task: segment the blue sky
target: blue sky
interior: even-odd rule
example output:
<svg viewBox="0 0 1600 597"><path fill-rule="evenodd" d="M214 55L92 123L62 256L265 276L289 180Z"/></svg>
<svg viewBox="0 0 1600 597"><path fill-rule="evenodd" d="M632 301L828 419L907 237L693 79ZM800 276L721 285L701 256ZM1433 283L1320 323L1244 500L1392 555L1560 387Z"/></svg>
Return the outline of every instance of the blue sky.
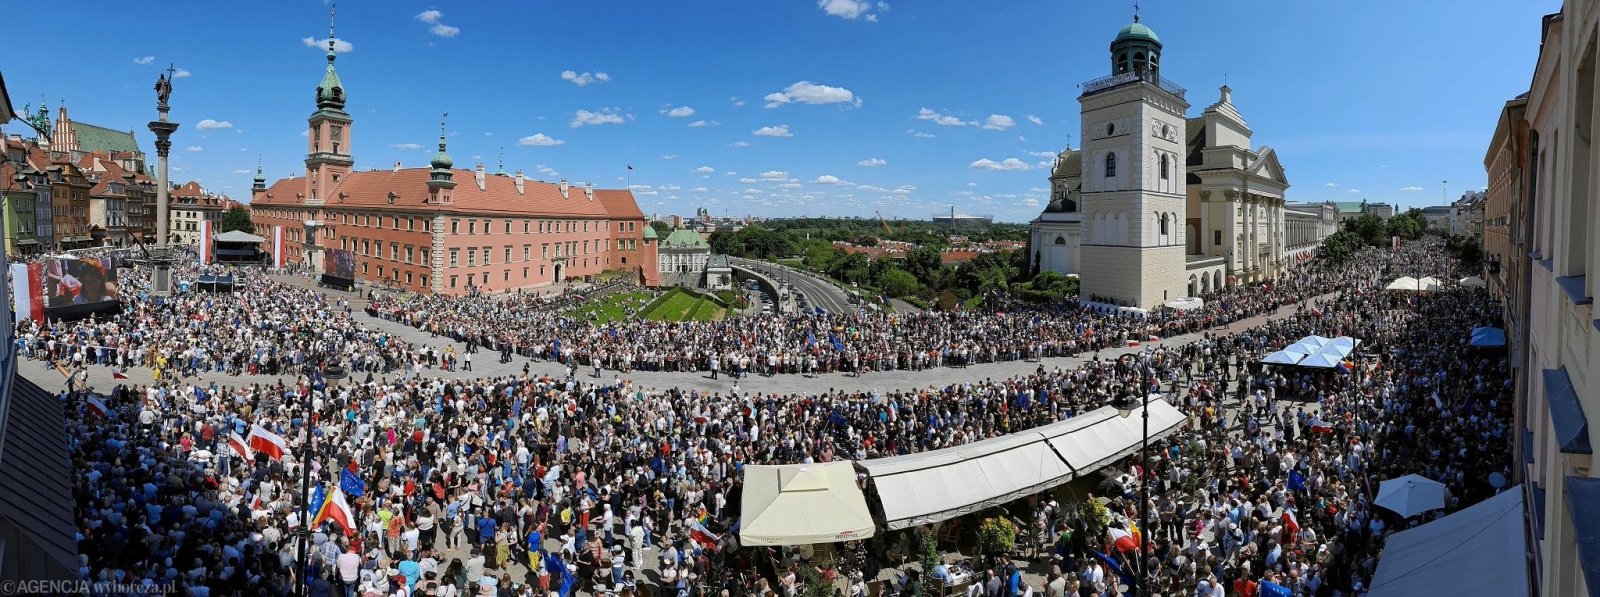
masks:
<svg viewBox="0 0 1600 597"><path fill-rule="evenodd" d="M337 37L350 45L337 61L353 117L352 152L358 168L424 167L438 141L440 113L448 112L449 150L459 168L484 162L492 173L503 146L506 172L522 169L535 178L633 187L645 213L690 215L701 205L720 215L850 215L923 218L950 208L1024 222L1046 201L1048 161L1078 129L1077 84L1109 73L1108 44L1132 16L1132 3L1014 0L1000 2L808 0L593 0L584 2L346 2L338 7ZM1258 146L1274 146L1288 172L1291 200L1372 200L1409 206L1441 203L1440 181L1448 178L1450 199L1485 185L1482 158L1502 102L1526 90L1537 55L1540 15L1560 9L1557 1L1336 2L1144 0L1141 18L1164 42L1163 75L1186 87L1193 116L1215 101L1225 75ZM87 3L77 10L63 45L15 41L0 60L14 103L64 100L75 121L135 130L152 157L153 81L170 62L189 74L175 80L172 118L184 124L174 138L173 176L245 200L259 154L271 180L303 171L304 129L324 67L329 5L317 0L244 3L179 0L156 10L131 10L121 3ZM154 13L174 14L172 25L161 25Z"/></svg>

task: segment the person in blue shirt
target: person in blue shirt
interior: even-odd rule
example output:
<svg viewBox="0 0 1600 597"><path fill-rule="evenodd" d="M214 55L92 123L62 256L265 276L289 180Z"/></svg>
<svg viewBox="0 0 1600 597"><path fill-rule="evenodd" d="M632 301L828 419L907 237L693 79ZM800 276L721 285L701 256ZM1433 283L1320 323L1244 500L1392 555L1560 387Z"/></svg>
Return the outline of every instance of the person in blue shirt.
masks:
<svg viewBox="0 0 1600 597"><path fill-rule="evenodd" d="M492 545L497 527L496 521L491 516L483 516L478 519L477 528L479 535L479 545Z"/></svg>

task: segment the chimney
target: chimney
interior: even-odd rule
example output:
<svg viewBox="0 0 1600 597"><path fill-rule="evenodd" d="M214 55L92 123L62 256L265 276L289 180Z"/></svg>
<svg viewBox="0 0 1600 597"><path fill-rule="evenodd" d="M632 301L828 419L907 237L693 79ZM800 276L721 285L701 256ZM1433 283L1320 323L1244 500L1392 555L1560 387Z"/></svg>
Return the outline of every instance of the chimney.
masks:
<svg viewBox="0 0 1600 597"><path fill-rule="evenodd" d="M515 177L514 181L515 187L519 195L524 194L524 183L525 179L524 172L520 169L515 172Z"/></svg>
<svg viewBox="0 0 1600 597"><path fill-rule="evenodd" d="M401 169L402 165L400 161L395 161L393 165L393 172L398 173Z"/></svg>
<svg viewBox="0 0 1600 597"><path fill-rule="evenodd" d="M585 193L588 200L592 202L594 199L594 190L592 182L585 182Z"/></svg>
<svg viewBox="0 0 1600 597"><path fill-rule="evenodd" d="M486 173L484 164L480 162L476 165L474 173L476 183L480 190L485 190L485 177Z"/></svg>
<svg viewBox="0 0 1600 597"><path fill-rule="evenodd" d="M560 191L564 199L569 198L569 184L568 179L564 177L560 179L559 184Z"/></svg>

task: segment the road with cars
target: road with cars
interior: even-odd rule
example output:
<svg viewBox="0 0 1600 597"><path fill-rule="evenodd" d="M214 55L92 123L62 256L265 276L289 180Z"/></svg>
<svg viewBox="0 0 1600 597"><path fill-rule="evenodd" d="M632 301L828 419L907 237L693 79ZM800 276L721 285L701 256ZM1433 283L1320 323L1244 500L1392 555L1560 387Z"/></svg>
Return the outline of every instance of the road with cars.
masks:
<svg viewBox="0 0 1600 597"><path fill-rule="evenodd" d="M729 258L734 264L759 272L770 277L787 290L796 294L797 301L802 303L804 308L821 308L830 313L849 313L857 310L857 306L850 301L850 297L843 290L827 281L794 268L768 262L739 258Z"/></svg>

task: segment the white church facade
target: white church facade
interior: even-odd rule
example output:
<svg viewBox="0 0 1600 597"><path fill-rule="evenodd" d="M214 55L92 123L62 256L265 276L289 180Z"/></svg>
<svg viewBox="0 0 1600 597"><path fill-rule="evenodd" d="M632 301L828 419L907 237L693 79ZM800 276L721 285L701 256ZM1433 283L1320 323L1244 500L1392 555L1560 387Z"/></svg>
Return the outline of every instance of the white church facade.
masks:
<svg viewBox="0 0 1600 597"><path fill-rule="evenodd" d="M1177 299L1198 296L1230 284L1264 281L1282 274L1290 261L1284 251L1285 231L1284 199L1289 183L1272 148L1251 149L1251 131L1231 102L1231 89L1222 86L1219 100L1197 117L1188 119L1185 90L1160 76L1162 46L1156 34L1136 19L1111 42L1112 74L1083 84L1080 99L1082 148L1061 151L1050 176L1052 201L1030 225L1030 251L1036 272L1048 270L1080 276L1080 296L1086 301L1148 310Z"/></svg>

